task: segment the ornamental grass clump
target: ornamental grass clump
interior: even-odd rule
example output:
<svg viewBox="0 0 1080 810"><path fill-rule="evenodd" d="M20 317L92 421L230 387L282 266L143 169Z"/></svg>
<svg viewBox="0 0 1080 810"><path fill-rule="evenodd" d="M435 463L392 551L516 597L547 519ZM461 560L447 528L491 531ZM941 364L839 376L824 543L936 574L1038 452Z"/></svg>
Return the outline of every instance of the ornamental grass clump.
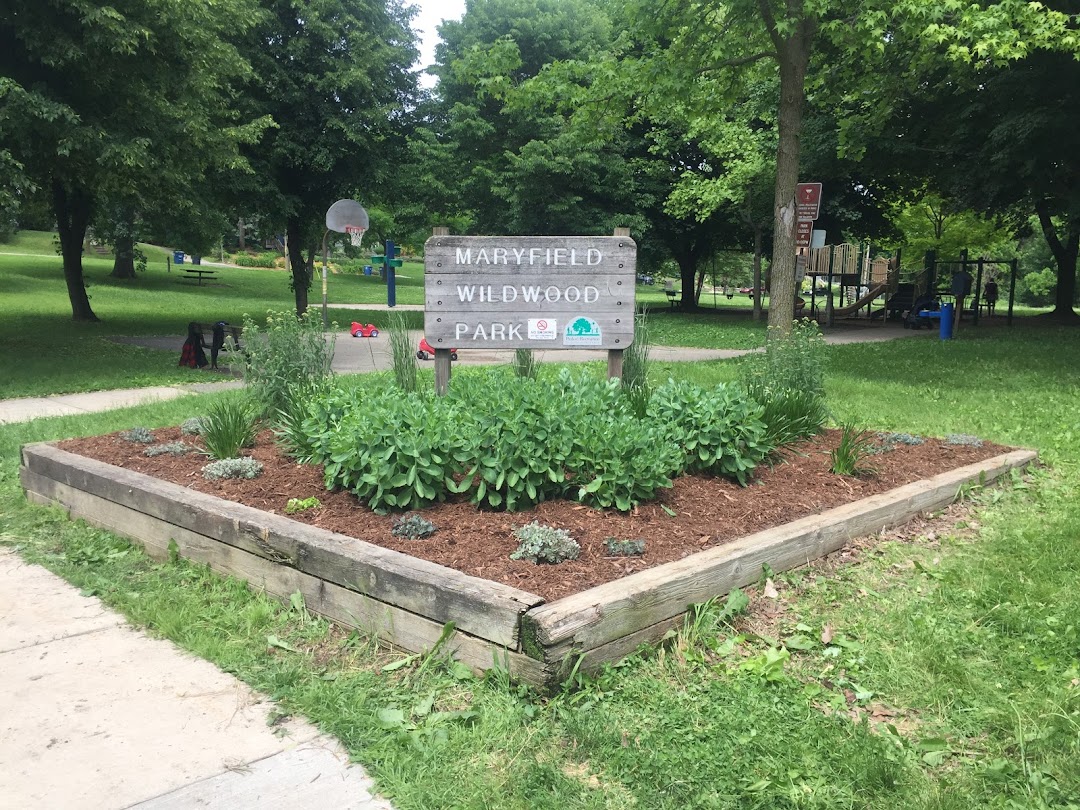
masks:
<svg viewBox="0 0 1080 810"><path fill-rule="evenodd" d="M209 463L202 468L203 475L207 480L214 481L229 479L253 479L259 476L263 470L262 463L250 457L218 459Z"/></svg>
<svg viewBox="0 0 1080 810"><path fill-rule="evenodd" d="M415 352L405 316L398 311L390 315L388 319L388 339L391 352L393 375L398 388L402 391L408 393L415 393L418 389L418 367Z"/></svg>
<svg viewBox="0 0 1080 810"><path fill-rule="evenodd" d="M514 535L519 542L519 546L509 557L514 560L527 560L537 564L556 564L569 560L577 559L580 553L580 545L572 539L567 531L540 524L535 521L515 530Z"/></svg>
<svg viewBox="0 0 1080 810"><path fill-rule="evenodd" d="M256 437L258 416L256 409L248 400L240 398L230 398L215 402L208 409L207 415L203 418L202 436L206 454L216 459L230 459L238 456L241 449L253 445Z"/></svg>
<svg viewBox="0 0 1080 810"><path fill-rule="evenodd" d="M866 459L874 453L876 447L873 434L857 426L853 423L843 423L841 427L841 438L839 444L830 454L832 472L838 475L855 476L872 474L875 470L866 463Z"/></svg>
<svg viewBox="0 0 1080 810"><path fill-rule="evenodd" d="M770 329L764 352L753 354L746 359L742 367L742 382L748 394L763 407L761 418L766 427L765 442L776 448L822 432L829 416L825 401L824 374L826 345L817 325L806 318L794 323L789 335L783 335L774 329Z"/></svg>

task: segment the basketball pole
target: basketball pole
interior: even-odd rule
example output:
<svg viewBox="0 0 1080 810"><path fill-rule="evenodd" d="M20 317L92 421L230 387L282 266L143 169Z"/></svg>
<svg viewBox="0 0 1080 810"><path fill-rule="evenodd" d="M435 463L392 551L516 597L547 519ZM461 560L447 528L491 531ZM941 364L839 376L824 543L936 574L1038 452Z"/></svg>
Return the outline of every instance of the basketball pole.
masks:
<svg viewBox="0 0 1080 810"><path fill-rule="evenodd" d="M324 330L328 329L328 307L327 284L328 244L328 236L330 231L329 228L325 230L322 245L322 319Z"/></svg>

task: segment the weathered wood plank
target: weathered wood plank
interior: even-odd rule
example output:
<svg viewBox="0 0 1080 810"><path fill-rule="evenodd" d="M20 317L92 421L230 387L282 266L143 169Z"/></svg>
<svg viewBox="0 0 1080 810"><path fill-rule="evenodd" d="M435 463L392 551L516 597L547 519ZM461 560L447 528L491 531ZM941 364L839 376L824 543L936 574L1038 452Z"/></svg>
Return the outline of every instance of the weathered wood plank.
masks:
<svg viewBox="0 0 1080 810"><path fill-rule="evenodd" d="M628 235L605 237L539 237L519 236L473 237L435 235L425 245L425 333L432 346L450 348L517 348L560 349L589 347L610 349L627 347L633 342L636 260L636 245Z"/></svg>
<svg viewBox="0 0 1080 810"><path fill-rule="evenodd" d="M23 449L24 463L31 471L178 526L325 580L442 623L453 620L463 631L516 650L519 614L543 601L540 597L515 588L469 576L429 562L146 476L63 451L50 445L32 445Z"/></svg>
<svg viewBox="0 0 1080 810"><path fill-rule="evenodd" d="M443 632L443 625L362 594L318 579L295 569L280 565L217 540L190 531L23 468L19 473L28 498L36 503L61 505L69 515L138 542L152 559L163 561L169 559L171 542L180 556L211 567L215 571L244 580L253 588L287 602L294 593L302 593L309 609L341 625L358 629L410 652L423 652L432 648ZM548 668L541 662L458 630L447 645L447 650L476 671L484 671L497 665L507 669L515 679L542 686L549 678Z"/></svg>
<svg viewBox="0 0 1080 810"><path fill-rule="evenodd" d="M785 525L743 537L731 543L582 592L530 610L522 619L526 652L554 664L571 655L599 648L685 612L691 606L757 580L764 563L779 572L836 551L851 539L900 524L916 514L941 508L954 500L961 485L973 481L988 481L1037 459L1035 452L1024 450L1005 454Z"/></svg>

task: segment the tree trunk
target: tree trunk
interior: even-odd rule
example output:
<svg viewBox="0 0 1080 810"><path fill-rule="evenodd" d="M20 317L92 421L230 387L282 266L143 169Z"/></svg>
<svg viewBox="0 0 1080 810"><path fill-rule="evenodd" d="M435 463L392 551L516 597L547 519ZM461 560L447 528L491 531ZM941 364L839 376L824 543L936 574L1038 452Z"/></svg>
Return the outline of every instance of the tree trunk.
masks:
<svg viewBox="0 0 1080 810"><path fill-rule="evenodd" d="M780 69L780 101L778 123L777 173L774 197L774 214L775 222L770 270L770 302L768 325L786 336L791 330L794 318L795 280L795 260L796 188L798 181L801 130L805 100L805 80L809 62L814 23L804 16L800 2L794 32L786 36L770 28Z"/></svg>
<svg viewBox="0 0 1080 810"><path fill-rule="evenodd" d="M676 257L680 269L681 287L681 293L680 308L686 311L695 311L698 307L697 263L695 254L687 253Z"/></svg>
<svg viewBox="0 0 1080 810"><path fill-rule="evenodd" d="M297 315L301 316L307 311L309 304L309 292L312 280L313 255L315 251L314 247L309 249L306 259L302 247L303 243L299 220L290 220L287 224L287 241L291 270L290 283L295 296L296 310Z"/></svg>
<svg viewBox="0 0 1080 810"><path fill-rule="evenodd" d="M1062 242L1054 225L1047 204L1042 202L1036 205L1036 210L1044 236L1053 255L1058 268L1055 301L1055 307L1051 314L1053 318L1073 323L1078 317L1073 307L1076 295L1076 281L1078 254L1080 250L1080 223L1068 222L1066 227L1065 242Z"/></svg>
<svg viewBox="0 0 1080 810"><path fill-rule="evenodd" d="M53 202L60 240L65 280L72 309L73 320L95 322L99 320L91 308L83 276L82 251L92 208L91 196L81 189L67 189L59 179L53 179Z"/></svg>
<svg viewBox="0 0 1080 810"><path fill-rule="evenodd" d="M113 248L114 252L114 265L111 276L116 278L127 279L132 279L136 277L134 261L134 240L130 230L126 233L115 237Z"/></svg>
<svg viewBox="0 0 1080 810"><path fill-rule="evenodd" d="M245 225L243 218L239 218L237 223L238 243L238 248L241 252L246 250Z"/></svg>

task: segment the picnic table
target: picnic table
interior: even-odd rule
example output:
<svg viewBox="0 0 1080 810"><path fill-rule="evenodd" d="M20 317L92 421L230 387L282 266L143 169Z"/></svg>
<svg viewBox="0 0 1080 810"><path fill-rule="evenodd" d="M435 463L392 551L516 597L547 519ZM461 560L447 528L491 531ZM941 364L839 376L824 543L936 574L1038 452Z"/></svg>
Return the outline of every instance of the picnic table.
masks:
<svg viewBox="0 0 1080 810"><path fill-rule="evenodd" d="M184 273L185 278L195 280L200 287L204 279L210 280L217 277L215 269L202 269L196 266L185 266Z"/></svg>

